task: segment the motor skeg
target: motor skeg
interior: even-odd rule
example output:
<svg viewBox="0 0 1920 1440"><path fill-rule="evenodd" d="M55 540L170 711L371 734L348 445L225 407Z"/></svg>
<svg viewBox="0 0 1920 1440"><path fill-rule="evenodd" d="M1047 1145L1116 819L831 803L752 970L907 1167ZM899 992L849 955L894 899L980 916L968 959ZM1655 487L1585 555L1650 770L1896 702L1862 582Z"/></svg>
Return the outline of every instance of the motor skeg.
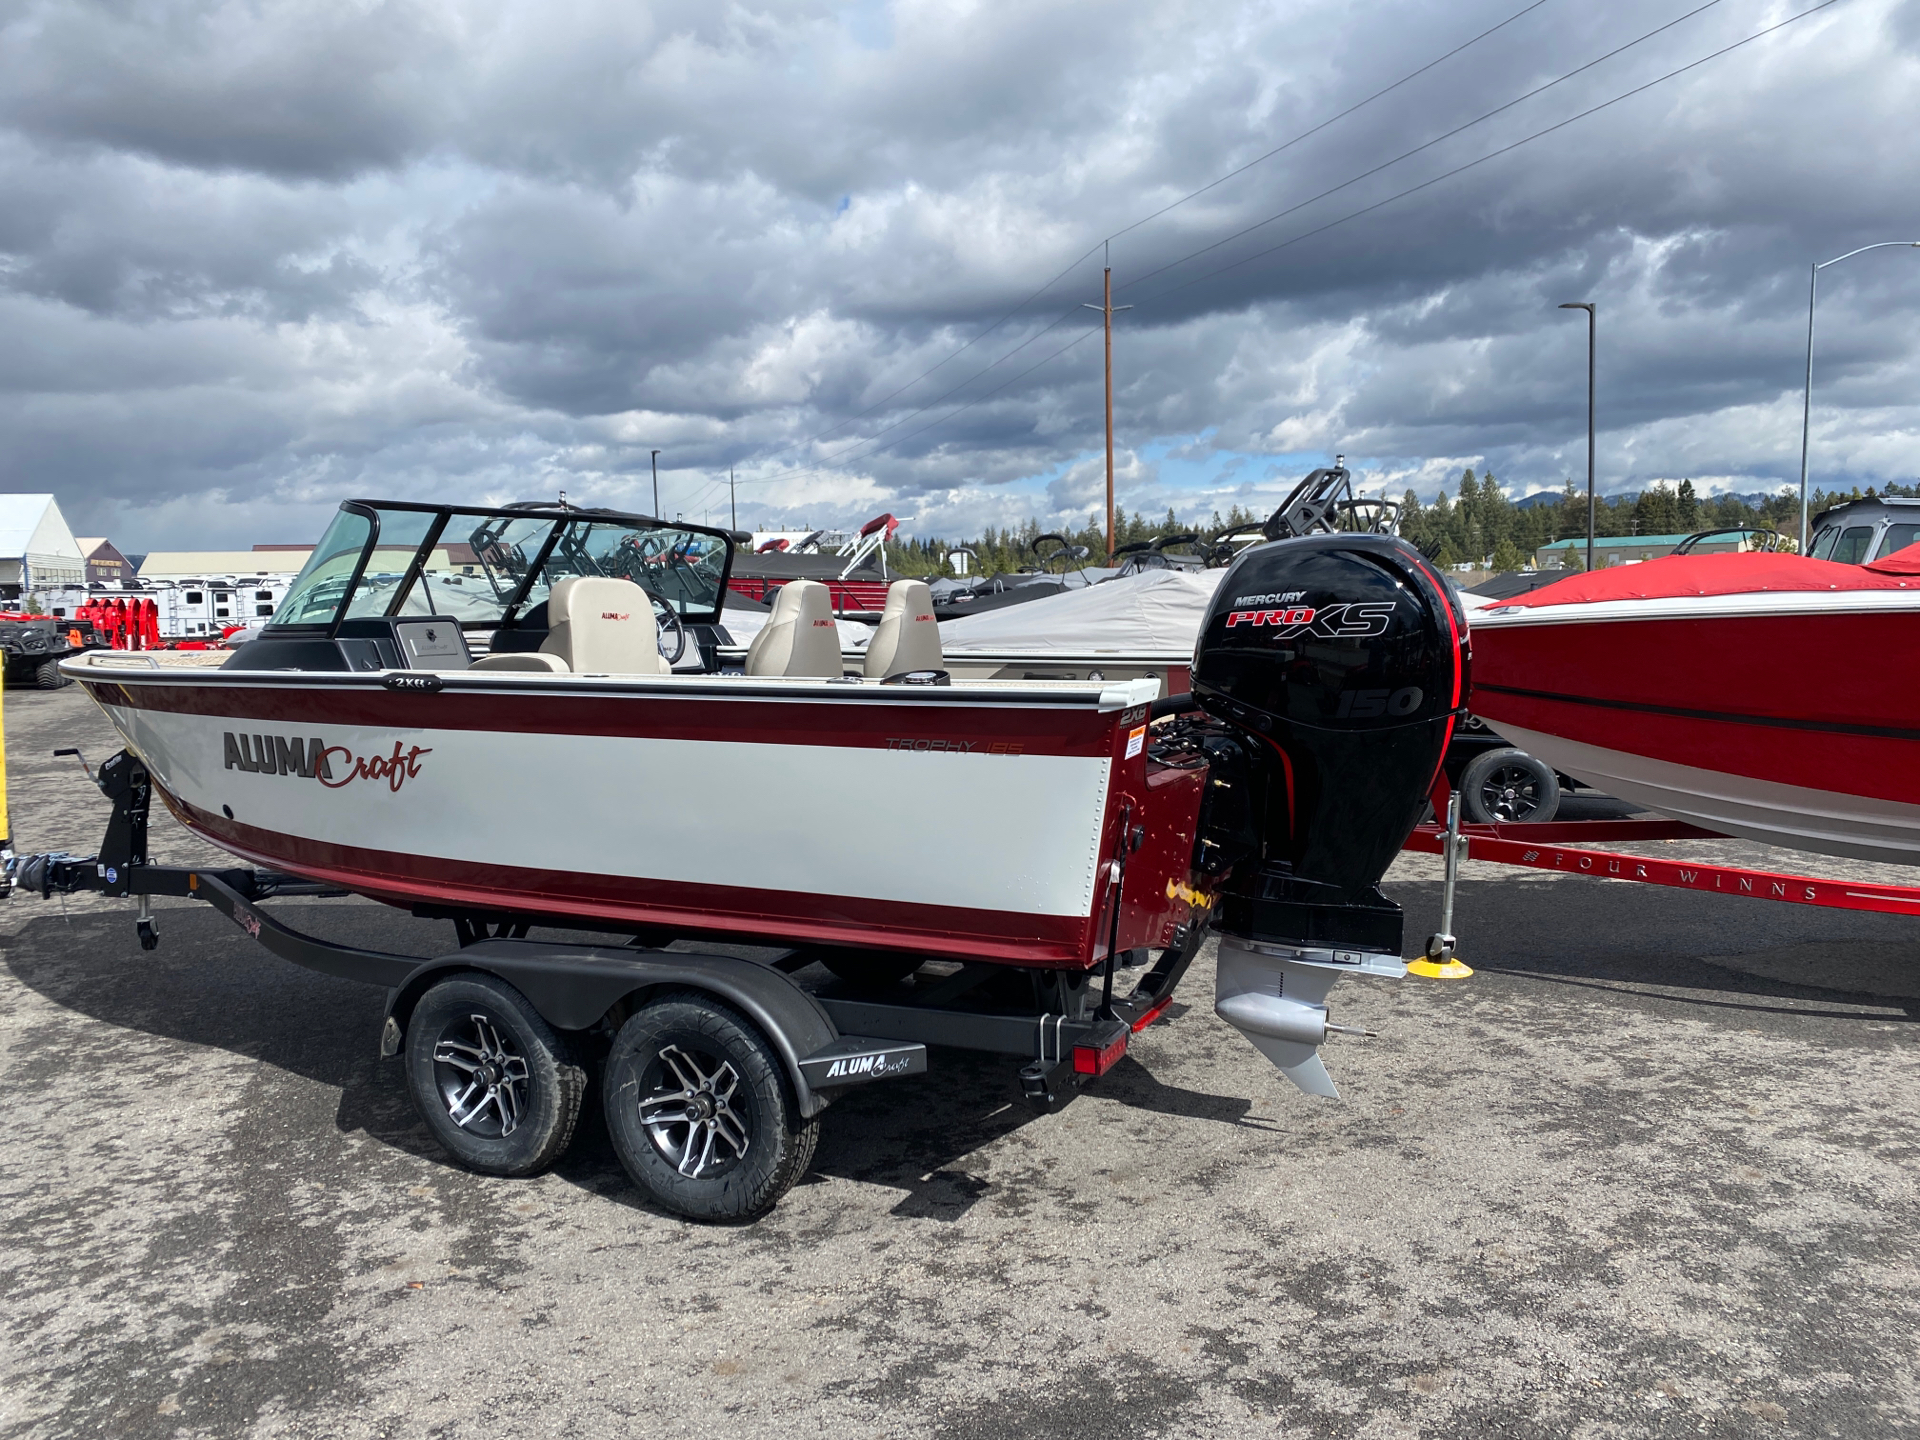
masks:
<svg viewBox="0 0 1920 1440"><path fill-rule="evenodd" d="M1348 947L1399 955L1401 915L1375 888L1421 813L1467 691L1468 646L1466 620L1449 588L1410 545L1391 536L1335 533L1279 540L1245 551L1222 579L1193 654L1192 685L1196 702L1239 732L1219 773L1228 780L1219 816L1203 816L1203 853L1212 839L1214 870L1231 863L1216 927L1255 940ZM1243 786L1230 784L1234 767L1244 774Z"/></svg>

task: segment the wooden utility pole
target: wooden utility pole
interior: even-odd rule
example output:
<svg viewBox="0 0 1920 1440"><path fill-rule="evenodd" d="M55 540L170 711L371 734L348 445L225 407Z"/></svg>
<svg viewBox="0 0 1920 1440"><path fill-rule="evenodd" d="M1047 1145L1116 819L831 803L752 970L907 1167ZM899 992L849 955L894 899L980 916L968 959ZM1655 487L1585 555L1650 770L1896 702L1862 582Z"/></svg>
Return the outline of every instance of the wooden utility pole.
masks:
<svg viewBox="0 0 1920 1440"><path fill-rule="evenodd" d="M734 468L730 466L730 506L731 528L737 531L737 495L735 489L735 477Z"/></svg>
<svg viewBox="0 0 1920 1440"><path fill-rule="evenodd" d="M1098 306L1085 304L1083 308L1093 308L1103 312L1105 353L1106 528L1107 557L1113 556L1116 541L1115 528L1113 391L1112 352L1112 321L1115 309L1112 303L1111 267L1108 263L1103 270L1103 303ZM1120 310L1133 308L1125 305Z"/></svg>

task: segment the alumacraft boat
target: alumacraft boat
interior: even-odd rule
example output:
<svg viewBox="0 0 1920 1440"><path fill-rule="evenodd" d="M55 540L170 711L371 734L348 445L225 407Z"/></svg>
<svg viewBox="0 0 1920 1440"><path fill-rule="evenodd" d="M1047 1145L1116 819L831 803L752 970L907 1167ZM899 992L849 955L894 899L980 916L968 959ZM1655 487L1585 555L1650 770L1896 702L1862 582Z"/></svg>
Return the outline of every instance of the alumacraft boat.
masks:
<svg viewBox="0 0 1920 1440"><path fill-rule="evenodd" d="M958 681L923 665L935 626L908 589L890 604L859 675L844 675L824 586L787 585L740 674L670 669L685 647L707 656L732 557L725 533L629 515L535 506L490 510L356 501L345 504L269 627L217 671L148 668L139 657L70 666L128 742L98 773L115 814L99 856L25 856L8 867L20 890L186 895L211 901L284 958L390 989L382 1053L403 1055L414 1104L439 1141L470 1167L525 1174L551 1163L573 1133L588 1065L600 1064L609 1131L628 1172L662 1206L699 1218L761 1214L806 1169L821 1109L848 1085L924 1069L930 1042L1019 1055L1027 1095L1048 1104L1059 1070L1087 1080L1119 1061L1131 1035L1160 1016L1209 927L1222 931L1217 1009L1305 1091L1334 1093L1316 1049L1330 1029L1325 995L1340 974L1400 975L1401 921L1375 885L1417 818L1464 696L1465 623L1418 554L1386 536L1319 536L1258 547L1227 573L1195 651L1192 693L1155 701L1155 682ZM367 953L290 931L258 901L343 890L453 921L459 950L434 958ZM188 829L262 868L193 871L148 863L144 824L152 791ZM960 794L979 814L1018 817L958 866L933 816ZM769 963L685 947L719 940L779 947ZM601 944L529 939L532 925L614 933Z"/></svg>
<svg viewBox="0 0 1920 1440"><path fill-rule="evenodd" d="M1474 713L1530 755L1615 797L1727 834L1813 852L1913 864L1920 856L1920 546L1863 567L1769 552L1679 555L1569 578L1473 614Z"/></svg>

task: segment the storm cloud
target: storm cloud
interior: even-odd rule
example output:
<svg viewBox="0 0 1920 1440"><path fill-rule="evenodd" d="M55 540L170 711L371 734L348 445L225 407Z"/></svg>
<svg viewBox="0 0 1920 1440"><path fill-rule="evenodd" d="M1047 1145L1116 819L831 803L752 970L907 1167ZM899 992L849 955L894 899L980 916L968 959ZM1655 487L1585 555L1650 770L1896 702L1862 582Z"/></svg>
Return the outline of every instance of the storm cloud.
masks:
<svg viewBox="0 0 1920 1440"><path fill-rule="evenodd" d="M1344 452L1367 486L1431 491L1466 465L1493 469L1515 494L1584 474L1585 324L1559 301L1599 303L1601 488L1689 476L1702 488L1767 489L1797 479L1808 264L1873 241L1920 238L1913 194L1920 14L1895 0L1840 0L1675 77L1671 73L1819 3L1490 3L917 3L761 7L660 3L62 3L15 4L0 27L0 429L7 487L56 491L76 528L137 549L307 539L346 495L509 500L553 496L651 509L650 451L660 450L662 510L724 521L737 469L740 522L844 523L890 508L913 533L955 536L1026 517L1084 523L1103 489L1099 299L1102 240L1114 236L1116 418L1122 503L1191 515L1271 502L1303 470ZM1920 474L1918 253L1884 249L1823 273L1813 443L1815 481L1864 484ZM1286 143L1512 16L1510 23L1294 145ZM1243 165L1242 174L1137 224Z"/></svg>

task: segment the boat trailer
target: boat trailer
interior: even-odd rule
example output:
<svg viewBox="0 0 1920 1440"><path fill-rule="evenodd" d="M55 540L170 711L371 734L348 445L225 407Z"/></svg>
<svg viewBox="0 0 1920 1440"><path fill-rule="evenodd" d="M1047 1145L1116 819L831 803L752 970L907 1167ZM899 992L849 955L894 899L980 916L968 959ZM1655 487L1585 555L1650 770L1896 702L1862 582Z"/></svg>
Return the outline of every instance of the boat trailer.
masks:
<svg viewBox="0 0 1920 1440"><path fill-rule="evenodd" d="M1408 852L1441 855L1445 860L1441 928L1428 939L1425 955L1409 964L1409 972L1429 978L1465 978L1473 973L1457 956L1452 921L1460 864L1468 859L1552 872L1837 909L1920 916L1920 886L1901 886L1770 871L1590 848L1596 844L1730 839L1720 832L1668 818L1558 821L1479 824L1461 822L1459 792L1449 790L1442 776L1432 796L1436 815L1445 814L1447 822L1430 821L1415 827L1401 847Z"/></svg>
<svg viewBox="0 0 1920 1440"><path fill-rule="evenodd" d="M852 1086L926 1072L929 1044L1021 1058L1018 1079L1026 1099L1043 1112L1120 1062L1133 1036L1164 1016L1207 931L1205 912L1184 926L1123 997L1114 994L1116 972L1148 965L1150 951L1123 951L1090 971L1035 972L993 963L946 963L944 976L927 969L900 999L805 989L793 976L821 959L822 946L801 945L760 960L722 953L668 950L672 937L646 932L623 946L528 939L530 927L588 929L588 924L512 910L510 894L497 913L464 913L421 905L416 915L453 920L458 949L433 956L367 950L302 933L261 907L270 898L343 898L349 891L265 869L192 867L151 863L146 850L152 781L139 757L121 750L90 776L113 808L97 854L0 852L7 889L47 897L85 892L139 901L136 929L142 949L157 949L160 923L150 903L155 896L205 901L279 958L323 974L382 987L388 994L379 1047L383 1059L405 1054L413 1017L444 987L498 980L522 997L545 1027L572 1037L555 1050L602 1048L626 1020L650 1004L708 997L746 1016L771 1045L769 1060L785 1073L802 1120L811 1121ZM489 1173L528 1174L550 1162L571 1135L575 1116L566 1116L556 1145L505 1164L435 1131L463 1163ZM693 1219L746 1219L767 1207L724 1196L717 1205L679 1185L653 1197ZM510 1090L514 1076L485 1070L498 1056L479 1062L490 1093ZM494 1139L511 1135L520 1120L502 1100ZM686 1085L692 1105L718 1092L708 1076ZM476 1014L480 1051L503 1051ZM812 1149L811 1130L789 1180L803 1171ZM701 1165L690 1158L679 1167L682 1179L696 1178ZM408 1082L418 1089L422 1065L412 1064ZM571 1099L577 1112L585 1072ZM445 1112L420 1104L423 1117Z"/></svg>

